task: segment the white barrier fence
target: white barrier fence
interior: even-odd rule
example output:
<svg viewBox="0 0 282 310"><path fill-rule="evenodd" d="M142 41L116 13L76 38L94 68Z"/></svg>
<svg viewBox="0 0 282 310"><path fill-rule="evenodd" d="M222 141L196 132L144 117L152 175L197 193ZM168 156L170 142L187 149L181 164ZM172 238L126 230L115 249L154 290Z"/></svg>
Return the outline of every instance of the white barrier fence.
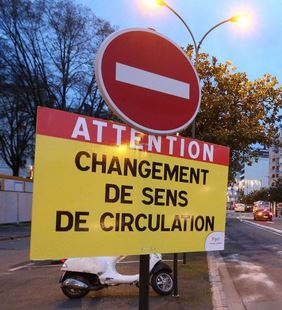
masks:
<svg viewBox="0 0 282 310"><path fill-rule="evenodd" d="M31 221L32 197L32 193L28 192L0 191L0 224L17 223Z"/></svg>

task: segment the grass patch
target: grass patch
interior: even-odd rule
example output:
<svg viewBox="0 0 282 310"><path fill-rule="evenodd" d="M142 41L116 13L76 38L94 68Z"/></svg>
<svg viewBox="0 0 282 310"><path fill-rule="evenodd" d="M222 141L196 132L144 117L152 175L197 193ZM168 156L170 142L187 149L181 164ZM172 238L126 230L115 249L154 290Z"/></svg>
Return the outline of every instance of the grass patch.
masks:
<svg viewBox="0 0 282 310"><path fill-rule="evenodd" d="M212 302L211 286L209 280L207 258L205 252L201 252L197 253L186 253L186 262L185 266L182 262L178 262L178 283L179 297L167 296L168 297L150 296L150 309L175 310L185 309L202 310L208 310L213 309ZM178 259L182 259L182 255L178 255Z"/></svg>

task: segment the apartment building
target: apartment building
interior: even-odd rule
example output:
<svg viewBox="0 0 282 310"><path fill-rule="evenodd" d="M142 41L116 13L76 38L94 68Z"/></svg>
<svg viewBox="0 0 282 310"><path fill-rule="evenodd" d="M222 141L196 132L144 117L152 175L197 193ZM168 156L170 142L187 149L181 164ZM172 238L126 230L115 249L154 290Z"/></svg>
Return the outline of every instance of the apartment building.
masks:
<svg viewBox="0 0 282 310"><path fill-rule="evenodd" d="M243 191L245 195L249 194L254 191L259 190L264 187L267 188L269 185L269 149L259 150L259 157L252 161L251 165L245 164L239 176L238 185L239 190Z"/></svg>
<svg viewBox="0 0 282 310"><path fill-rule="evenodd" d="M268 187L275 186L275 185L278 178L282 178L282 147L275 146L271 146L269 150L269 180ZM279 139L282 143L282 129L281 127L278 133L279 137Z"/></svg>

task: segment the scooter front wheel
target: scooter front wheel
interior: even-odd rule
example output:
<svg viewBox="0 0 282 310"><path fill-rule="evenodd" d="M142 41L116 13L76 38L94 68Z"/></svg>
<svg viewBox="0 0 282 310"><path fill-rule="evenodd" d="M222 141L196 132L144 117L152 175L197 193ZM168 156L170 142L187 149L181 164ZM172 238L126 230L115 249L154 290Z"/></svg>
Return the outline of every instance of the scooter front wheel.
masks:
<svg viewBox="0 0 282 310"><path fill-rule="evenodd" d="M169 271L163 270L161 270L156 273L152 275L151 280L151 285L155 292L159 294L160 295L170 295L173 289L173 279L172 275Z"/></svg>

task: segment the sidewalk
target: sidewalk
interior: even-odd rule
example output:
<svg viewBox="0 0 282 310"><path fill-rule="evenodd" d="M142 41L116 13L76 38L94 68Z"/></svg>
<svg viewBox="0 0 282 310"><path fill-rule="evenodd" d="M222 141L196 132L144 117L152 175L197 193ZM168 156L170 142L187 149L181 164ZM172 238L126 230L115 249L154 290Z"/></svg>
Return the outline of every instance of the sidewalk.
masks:
<svg viewBox="0 0 282 310"><path fill-rule="evenodd" d="M20 238L30 237L30 229L31 231L30 223L21 223L17 225L15 224L1 224L0 227L0 241L11 240L15 239Z"/></svg>

